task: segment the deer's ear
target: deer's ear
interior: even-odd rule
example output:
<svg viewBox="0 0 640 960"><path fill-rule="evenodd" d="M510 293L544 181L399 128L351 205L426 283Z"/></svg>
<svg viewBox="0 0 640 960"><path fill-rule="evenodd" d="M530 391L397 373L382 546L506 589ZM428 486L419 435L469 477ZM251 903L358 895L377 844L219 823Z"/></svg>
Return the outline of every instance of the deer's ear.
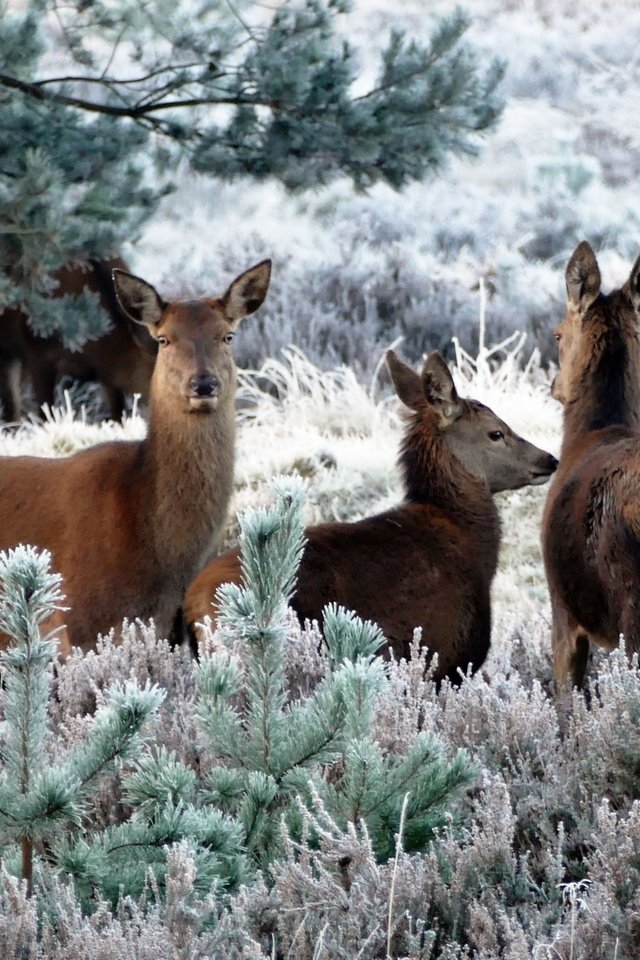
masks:
<svg viewBox="0 0 640 960"><path fill-rule="evenodd" d="M443 357L438 351L434 351L427 357L422 373L422 385L424 396L429 404L437 410L444 424L452 422L460 415L462 404L459 397L449 369Z"/></svg>
<svg viewBox="0 0 640 960"><path fill-rule="evenodd" d="M140 278L118 268L114 268L112 274L117 301L122 311L133 321L149 327L158 323L167 304L159 295L153 286Z"/></svg>
<svg viewBox="0 0 640 960"><path fill-rule="evenodd" d="M254 313L263 303L268 290L271 273L271 259L266 259L239 275L231 284L222 298L222 303L227 317L234 325L244 317Z"/></svg>
<svg viewBox="0 0 640 960"><path fill-rule="evenodd" d="M601 277L596 257L593 250L587 241L582 241L575 250L567 266L565 275L567 292L569 303L577 308L580 314L584 315L600 292L601 282Z"/></svg>
<svg viewBox="0 0 640 960"><path fill-rule="evenodd" d="M399 359L393 350L387 350L385 357L386 361L396 393L405 405L414 410L424 407L424 395L420 376L409 366Z"/></svg>
<svg viewBox="0 0 640 960"><path fill-rule="evenodd" d="M640 255L632 268L628 283L629 294L636 314L640 317Z"/></svg>

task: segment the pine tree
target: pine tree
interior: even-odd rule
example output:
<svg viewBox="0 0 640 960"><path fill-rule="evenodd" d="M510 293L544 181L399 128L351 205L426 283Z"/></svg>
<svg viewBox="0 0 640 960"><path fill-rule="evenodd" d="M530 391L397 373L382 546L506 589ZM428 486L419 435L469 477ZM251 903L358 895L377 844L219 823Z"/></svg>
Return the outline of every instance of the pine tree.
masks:
<svg viewBox="0 0 640 960"><path fill-rule="evenodd" d="M43 856L70 827L81 827L87 799L94 784L117 763L136 753L140 747L142 727L160 705L164 694L153 686L142 689L132 682L116 685L110 690L107 704L97 712L87 741L66 756L56 755L55 763L49 761L47 710L57 644L54 634L41 637L40 625L62 606L61 576L50 573L50 554L46 551L39 553L32 547L20 547L0 554L0 627L13 641L0 655L3 685L4 733L1 746L0 795L0 839L3 846L17 841L21 848L21 875L31 887L34 855Z"/></svg>
<svg viewBox="0 0 640 960"><path fill-rule="evenodd" d="M246 174L257 179L276 178L292 190L318 186L345 174L362 190L381 180L398 188L441 167L450 153L475 153L479 133L490 128L500 112L500 64L481 66L464 37L468 22L459 10L439 23L427 47L394 33L382 55L377 80L361 95L352 94L359 67L351 44L338 39L336 24L349 7L347 0L286 0L269 15L263 4L198 0L182 5L166 1L136 5L127 0L72 0L63 6L50 0L29 0L17 10L0 0L0 309L17 302L27 306L35 332L45 335L58 330L73 348L105 329L106 318L93 301L81 303L42 300L52 288L51 272L68 261L116 252L125 239L132 239L153 210L170 166L181 160L204 173L228 179Z"/></svg>
<svg viewBox="0 0 640 960"><path fill-rule="evenodd" d="M475 776L464 750L449 760L435 739L420 734L403 755L390 757L373 739L371 732L376 699L387 687L383 661L375 654L385 640L377 627L334 605L325 609L326 674L307 700L292 700L288 693L284 649L288 639L286 605L294 590L296 573L304 543L301 510L303 489L298 481L281 479L275 482L276 506L247 512L241 520L243 586L228 584L219 589L219 624L228 635L241 641L241 660L221 651L204 661L200 668L200 723L220 764L209 775L208 800L237 818L244 832L244 844L254 863L263 868L278 855L282 841L281 820L294 835L301 829L300 802L309 805L317 795L340 823L366 826L381 861L392 854L406 794L405 850L424 848L462 790Z"/></svg>

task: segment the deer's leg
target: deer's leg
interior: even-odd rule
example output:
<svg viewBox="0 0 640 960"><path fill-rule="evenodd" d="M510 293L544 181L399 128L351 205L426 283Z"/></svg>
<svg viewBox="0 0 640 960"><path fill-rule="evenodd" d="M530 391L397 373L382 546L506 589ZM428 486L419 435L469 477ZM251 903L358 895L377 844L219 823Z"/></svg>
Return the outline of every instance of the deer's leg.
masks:
<svg viewBox="0 0 640 960"><path fill-rule="evenodd" d="M0 354L0 403L2 410L2 417L6 422L13 423L20 419L21 409L21 361L14 357L8 357Z"/></svg>
<svg viewBox="0 0 640 960"><path fill-rule="evenodd" d="M53 407L55 397L56 369L52 364L43 364L34 367L30 370L33 389L39 411L45 403Z"/></svg>
<svg viewBox="0 0 640 960"><path fill-rule="evenodd" d="M117 421L121 421L125 410L125 395L121 390L115 387L103 384L103 389L106 396L110 419Z"/></svg>
<svg viewBox="0 0 640 960"><path fill-rule="evenodd" d="M621 631L624 635L627 654L640 653L640 598L631 592L626 598L622 614L621 625ZM615 637L616 643L619 638Z"/></svg>
<svg viewBox="0 0 640 960"><path fill-rule="evenodd" d="M558 687L566 687L568 683L580 689L583 683L589 655L589 637L587 632L578 624L561 603L552 601L552 645L555 675Z"/></svg>

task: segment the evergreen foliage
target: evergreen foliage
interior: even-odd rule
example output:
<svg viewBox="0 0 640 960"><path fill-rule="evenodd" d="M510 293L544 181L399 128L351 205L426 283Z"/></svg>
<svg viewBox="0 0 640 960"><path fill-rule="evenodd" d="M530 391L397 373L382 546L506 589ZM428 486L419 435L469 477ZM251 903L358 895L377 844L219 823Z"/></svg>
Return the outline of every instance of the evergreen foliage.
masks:
<svg viewBox="0 0 640 960"><path fill-rule="evenodd" d="M39 553L32 547L21 546L0 554L0 629L16 641L0 654L4 687L2 697L5 725L1 754L3 763L0 773L0 832L3 842L20 841L22 850L22 876L31 884L34 850L44 854L43 841L55 842L69 826L82 827L87 798L96 781L118 763L132 756L140 748L142 727L157 710L163 698L161 690L149 686L141 690L134 682L116 684L110 689L107 702L97 713L87 740L62 758L55 750L55 762L47 761L50 753L47 707L57 646L53 633L41 638L39 625L61 608L61 576L49 572L51 558L47 551Z"/></svg>
<svg viewBox="0 0 640 960"><path fill-rule="evenodd" d="M201 896L228 894L278 859L286 836L302 839L305 809L321 799L341 824L369 830L381 861L393 854L403 800L409 793L406 833L411 848L423 849L474 773L463 750L450 762L434 737L418 737L406 750L392 756L375 742L372 731L377 699L388 687L383 662L376 654L384 640L378 628L335 606L327 608L325 626L325 673L307 697L294 698L287 675L286 648L292 630L286 602L291 598L304 542L301 510L304 490L300 480L275 480L276 506L250 511L241 519L244 585L222 587L224 635L239 642L236 654L221 648L196 667L198 691L196 712L207 748L209 772L203 777L164 747L140 753L141 727L159 708L165 692L133 682L113 684L96 712L87 739L67 752L48 743L47 705L56 643L52 637L41 639L38 626L60 606L60 578L49 573L50 556L22 547L0 557L0 580L3 584L0 627L17 639L0 658L6 675L4 768L0 782L0 832L5 845L16 839L23 843L23 876L30 880L34 847L46 863L74 880L76 895L88 908L98 894L115 905L122 894L140 898L150 880L159 892L165 889L171 851L182 843L191 853L194 871L193 890ZM91 789L113 766L130 761L121 779L122 812L113 814L108 823L92 828L89 812ZM46 763L46 753L56 755L56 765Z"/></svg>
<svg viewBox="0 0 640 960"><path fill-rule="evenodd" d="M62 6L50 0L28 0L19 10L0 0L0 305L25 304L34 330L42 336L57 330L72 350L104 331L107 321L97 302L43 301L56 286L50 273L68 261L113 253L136 236L180 158L206 174L228 179L244 175L259 179L275 177L291 189L315 187L345 173L360 189L382 180L398 188L441 167L449 153L475 153L479 133L489 128L500 113L500 64L480 65L464 36L468 21L459 10L438 24L427 47L393 33L382 56L377 78L363 94L352 93L359 69L353 47L339 36L340 17L350 8L347 0L288 0L271 13L256 3L227 4L221 0L137 5L127 0L74 0Z"/></svg>
<svg viewBox="0 0 640 960"><path fill-rule="evenodd" d="M393 854L404 796L410 794L405 831L412 849L423 848L474 773L464 750L449 761L433 737L420 737L402 754L392 756L373 740L372 727L376 701L388 685L382 660L374 655L385 640L377 627L332 604L325 612L326 673L309 697L301 701L290 698L284 651L288 633L286 602L292 595L303 543L301 511L303 488L299 480L275 480L276 506L247 512L242 519L240 536L244 585L229 584L220 588L220 623L224 632L241 641L237 656L218 650L199 668L200 722L219 764L209 773L209 799L234 815L242 826L247 852L263 868L278 855L282 844L281 819L295 837L300 831L300 801L308 805L314 796L322 798L333 815L356 828L365 823L381 860Z"/></svg>

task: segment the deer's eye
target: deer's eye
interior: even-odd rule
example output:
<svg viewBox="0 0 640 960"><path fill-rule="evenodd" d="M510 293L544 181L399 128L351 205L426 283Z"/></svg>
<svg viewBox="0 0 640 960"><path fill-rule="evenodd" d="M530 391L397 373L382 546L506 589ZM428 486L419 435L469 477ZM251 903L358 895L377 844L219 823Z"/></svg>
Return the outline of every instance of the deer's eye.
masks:
<svg viewBox="0 0 640 960"><path fill-rule="evenodd" d="M561 339L561 335L558 333L554 333L554 339L559 343Z"/></svg>
<svg viewBox="0 0 640 960"><path fill-rule="evenodd" d="M503 432L499 430L489 432L488 437L493 441L498 441L504 438Z"/></svg>
<svg viewBox="0 0 640 960"><path fill-rule="evenodd" d="M164 347L168 346L170 342L168 338L165 336L160 336L158 337L157 338L157 342L159 346Z"/></svg>
<svg viewBox="0 0 640 960"><path fill-rule="evenodd" d="M223 336L223 342L228 344L232 342L234 338L234 333L230 332Z"/></svg>

